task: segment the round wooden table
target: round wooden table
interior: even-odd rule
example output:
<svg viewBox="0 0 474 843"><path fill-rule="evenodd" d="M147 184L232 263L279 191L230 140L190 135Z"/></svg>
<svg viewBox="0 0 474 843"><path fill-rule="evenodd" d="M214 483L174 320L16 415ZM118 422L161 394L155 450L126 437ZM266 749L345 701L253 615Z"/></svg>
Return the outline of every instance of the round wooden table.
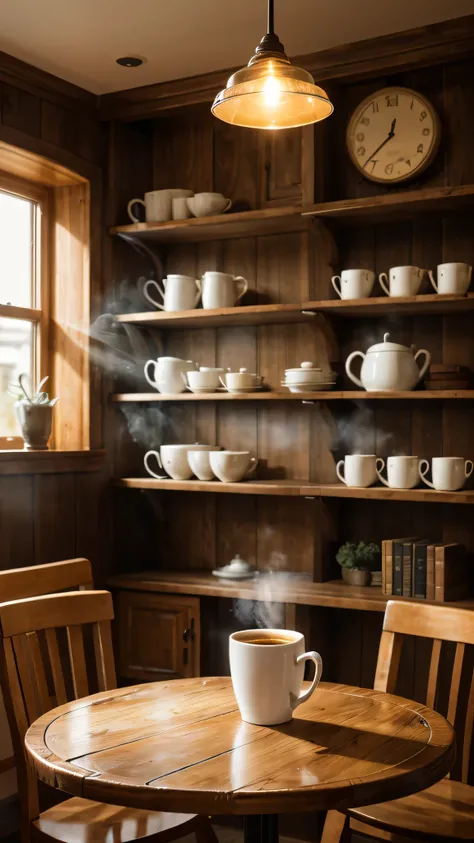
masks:
<svg viewBox="0 0 474 843"><path fill-rule="evenodd" d="M245 815L246 841L269 843L278 839L277 813L356 807L405 796L429 787L448 773L454 760L454 733L446 719L420 704L376 691L322 683L309 701L298 708L292 722L272 727L253 726L241 720L229 678L198 678L140 685L93 695L54 709L35 721L26 734L26 748L40 779L68 793L101 802L148 809L216 815Z"/></svg>

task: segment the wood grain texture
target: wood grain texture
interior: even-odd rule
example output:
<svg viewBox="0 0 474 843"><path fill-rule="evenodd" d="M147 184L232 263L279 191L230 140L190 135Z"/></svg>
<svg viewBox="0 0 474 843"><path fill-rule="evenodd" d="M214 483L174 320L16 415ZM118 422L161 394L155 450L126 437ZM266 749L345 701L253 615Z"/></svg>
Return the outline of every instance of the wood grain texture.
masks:
<svg viewBox="0 0 474 843"><path fill-rule="evenodd" d="M0 603L50 593L55 593L69 589L92 588L93 583L91 565L88 559L79 558L43 565L29 566L18 569L0 570Z"/></svg>
<svg viewBox="0 0 474 843"><path fill-rule="evenodd" d="M412 401L423 400L474 400L474 390L424 390L383 392L349 391L322 391L294 393L288 391L282 392L235 393L221 392L199 394L189 393L174 394L152 393L119 393L111 395L111 400L117 403L134 402L199 402L244 401L248 402L285 401L315 401L370 400L408 400Z"/></svg>

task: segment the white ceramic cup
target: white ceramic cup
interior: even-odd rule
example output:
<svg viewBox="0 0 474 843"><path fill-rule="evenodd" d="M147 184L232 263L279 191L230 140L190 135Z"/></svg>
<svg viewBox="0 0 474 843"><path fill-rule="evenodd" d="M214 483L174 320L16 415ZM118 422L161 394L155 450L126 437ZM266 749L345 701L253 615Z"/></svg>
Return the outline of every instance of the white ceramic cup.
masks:
<svg viewBox="0 0 474 843"><path fill-rule="evenodd" d="M204 309L214 309L235 306L237 302L241 299L248 289L248 283L246 279L240 276L233 276L232 274L213 271L206 271L202 277L202 303Z"/></svg>
<svg viewBox="0 0 474 843"><path fill-rule="evenodd" d="M138 204L144 207L145 211L145 218L147 222L163 222L171 220L172 216L172 199L180 197L189 198L193 196L193 191L184 189L166 189L147 192L144 196L144 200L140 198L135 198L129 201L127 208L127 212L132 222L137 223L142 222L133 212L133 206Z"/></svg>
<svg viewBox="0 0 474 843"><path fill-rule="evenodd" d="M166 394L180 394L186 390L187 386L186 376L188 372L196 369L196 364L192 361L188 361L177 358L169 357L161 357L156 360L149 360L145 363L144 370L145 377L149 385L161 393ZM150 372L150 366L153 371L152 375Z"/></svg>
<svg viewBox="0 0 474 843"><path fill-rule="evenodd" d="M430 280L436 292L440 294L465 295L469 288L472 276L472 267L464 263L455 262L438 265L437 270L437 284L434 278L432 270L429 271Z"/></svg>
<svg viewBox="0 0 474 843"><path fill-rule="evenodd" d="M230 667L233 687L242 718L246 722L257 725L271 726L290 721L296 708L309 699L316 689L321 679L323 666L321 656L315 651L305 652L305 640L303 635L296 631L272 629L255 629L233 633L229 640ZM315 668L315 676L308 690L301 694L305 664L309 660L313 661ZM273 639L283 643L273 644L250 643L254 641L267 641Z"/></svg>
<svg viewBox="0 0 474 843"><path fill-rule="evenodd" d="M385 293L391 297L404 297L417 295L421 286L425 270L415 266L400 266L389 269L389 275L383 272L379 276L379 281L381 286Z"/></svg>
<svg viewBox="0 0 474 843"><path fill-rule="evenodd" d="M188 457L188 452L192 450L201 451L209 451L214 450L219 446L212 446L196 444L162 445L159 452L152 449L146 453L144 459L144 464L145 468L150 475L157 479L167 479L163 474L159 475L152 470L149 465L149 460L151 456L155 457L161 470L166 472L172 479L182 481L189 480L192 476L193 472L189 464Z"/></svg>
<svg viewBox="0 0 474 843"><path fill-rule="evenodd" d="M386 466L387 470L387 480L381 473L385 467L385 463L383 459L380 460L381 464L379 468L379 460L377 460L377 473L378 479L387 487L397 489L413 489L419 482L419 458L416 456L392 456L387 458Z"/></svg>
<svg viewBox="0 0 474 843"><path fill-rule="evenodd" d="M185 220L191 218L191 213L188 206L186 197L173 197L172 200L172 219L177 221L180 220Z"/></svg>
<svg viewBox="0 0 474 843"><path fill-rule="evenodd" d="M201 391L216 391L219 387L220 383L219 376L221 370L216 369L212 370L204 371L201 369L198 371L189 371L187 374L187 383L190 390L198 392Z"/></svg>
<svg viewBox="0 0 474 843"><path fill-rule="evenodd" d="M219 378L221 384L230 392L240 392L247 389L254 388L261 384L261 377L250 373L245 368L241 368L239 372L229 372ZM260 378L259 382L256 378Z"/></svg>
<svg viewBox="0 0 474 843"><path fill-rule="evenodd" d="M218 193L202 192L196 194L187 200L188 207L193 217L201 217L224 213L231 208L232 204L231 200Z"/></svg>
<svg viewBox="0 0 474 843"><path fill-rule="evenodd" d="M211 469L217 478L225 483L238 482L245 478L249 477L255 473L258 464L258 460L251 456L250 452L224 451L212 451L209 456Z"/></svg>
<svg viewBox="0 0 474 843"><path fill-rule="evenodd" d="M190 449L187 453L187 458L191 469L194 475L201 481L210 481L216 478L210 464L210 455L211 451L199 451ZM220 450L217 447L216 450Z"/></svg>
<svg viewBox="0 0 474 843"><path fill-rule="evenodd" d="M143 288L143 294L147 301L155 307L161 310L168 311L173 311L190 310L196 308L199 302L201 295L201 284L199 280L188 276L176 274L172 274L162 280L162 286L153 279L146 281ZM161 299L162 303L151 295L149 290L155 289Z"/></svg>
<svg viewBox="0 0 474 843"><path fill-rule="evenodd" d="M455 491L461 489L464 485L467 478L469 478L473 470L473 462L460 457L437 457L432 459L432 481L428 480L426 476L430 468L429 461L425 459L421 460L419 466L419 474L424 483L433 488L440 491Z"/></svg>
<svg viewBox="0 0 474 843"><path fill-rule="evenodd" d="M383 463L384 461L374 455L364 455L357 454L353 455L346 455L345 458L337 463L336 470L338 478L347 486L365 488L374 484L377 479L377 466L379 462ZM342 472L344 468L344 475Z"/></svg>
<svg viewBox="0 0 474 843"><path fill-rule="evenodd" d="M335 290L341 299L353 299L369 297L372 291L375 279L375 273L366 269L349 269L341 272L341 275L336 275L331 278L331 282Z"/></svg>

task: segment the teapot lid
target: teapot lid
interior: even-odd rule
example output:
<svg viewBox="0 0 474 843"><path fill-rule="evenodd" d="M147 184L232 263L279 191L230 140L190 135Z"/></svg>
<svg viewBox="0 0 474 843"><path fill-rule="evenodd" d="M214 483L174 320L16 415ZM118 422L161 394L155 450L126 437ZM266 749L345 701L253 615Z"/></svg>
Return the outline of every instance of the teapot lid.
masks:
<svg viewBox="0 0 474 843"><path fill-rule="evenodd" d="M249 563L243 559L241 557L239 554L236 554L234 558L229 562L227 566L223 566L229 570L230 569L235 572L242 572L251 570L251 567Z"/></svg>
<svg viewBox="0 0 474 843"><path fill-rule="evenodd" d="M299 367L290 368L285 370L287 372L315 371L320 372L323 370L319 367L315 367L313 362L307 361L303 361Z"/></svg>
<svg viewBox="0 0 474 843"><path fill-rule="evenodd" d="M367 353L376 352L390 351L395 352L402 352L413 351L406 346L396 343L387 341L390 335L389 333L385 333L383 342L375 344L368 349Z"/></svg>

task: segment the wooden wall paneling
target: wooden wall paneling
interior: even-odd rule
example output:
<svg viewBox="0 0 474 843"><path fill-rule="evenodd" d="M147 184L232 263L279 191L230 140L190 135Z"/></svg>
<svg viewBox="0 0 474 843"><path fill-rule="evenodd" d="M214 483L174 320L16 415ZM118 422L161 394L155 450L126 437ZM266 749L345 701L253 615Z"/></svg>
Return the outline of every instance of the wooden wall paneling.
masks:
<svg viewBox="0 0 474 843"><path fill-rule="evenodd" d="M363 612L361 619L361 642L362 646L361 675L360 683L363 688L372 688L374 683L375 674L379 644L382 629L383 617L382 613L370 612Z"/></svg>
<svg viewBox="0 0 474 843"><path fill-rule="evenodd" d="M34 564L34 541L33 518L34 505L33 500L33 477L26 476L5 476L0 478L0 569L4 570L10 568L21 567Z"/></svg>
<svg viewBox="0 0 474 843"><path fill-rule="evenodd" d="M289 129L276 132L260 132L258 136L259 148L260 207L265 207L291 204L296 205L301 204L303 192L302 181L303 133L302 129Z"/></svg>
<svg viewBox="0 0 474 843"><path fill-rule="evenodd" d="M74 558L76 543L76 513L74 504L75 498L75 479L73 474L51 475L45 474L34 476L34 560L37 565L69 558Z"/></svg>
<svg viewBox="0 0 474 843"><path fill-rule="evenodd" d="M40 136L41 132L41 101L40 97L21 89L7 83L3 83L1 90L1 98L2 106L1 111L2 121L5 125L13 127L30 135L36 137Z"/></svg>
<svg viewBox="0 0 474 843"><path fill-rule="evenodd" d="M447 64L442 68L443 76L444 120L445 147L450 151L447 156L446 179L446 184L455 185L474 183L474 162L470 152L472 139L474 131L474 90L472 85L466 83L471 78L474 71L474 59Z"/></svg>
<svg viewBox="0 0 474 843"><path fill-rule="evenodd" d="M213 139L213 190L231 198L233 203L233 210L241 211L259 208L259 185L266 175L262 168L259 155L259 144L260 132L253 130L231 126L213 118L209 110L209 119L212 123Z"/></svg>
<svg viewBox="0 0 474 843"><path fill-rule="evenodd" d="M83 557L90 560L92 565L94 584L97 589L105 587L107 577L111 572L110 546L111 532L111 516L108 483L105 472L75 474L75 537L76 543L74 555L78 558Z"/></svg>
<svg viewBox="0 0 474 843"><path fill-rule="evenodd" d="M228 564L237 553L252 566L262 567L257 545L257 521L261 498L249 495L215 495L215 514L216 548L215 562L218 567Z"/></svg>
<svg viewBox="0 0 474 843"><path fill-rule="evenodd" d="M259 567L275 571L305 573L310 574L313 580L315 548L318 539L317 530L318 525L315 509L315 502L311 500L289 498L275 500L261 496L258 502L257 554ZM282 581L282 602L285 598L285 585Z"/></svg>
<svg viewBox="0 0 474 843"><path fill-rule="evenodd" d="M161 540L163 544L163 564L166 569L183 568L198 569L208 569L216 567L215 556L216 537L215 522L216 498L215 494L196 495L192 493L179 492L163 495L163 506L164 520L161 531Z"/></svg>
<svg viewBox="0 0 474 843"><path fill-rule="evenodd" d="M331 278L339 269L338 231L331 231L330 227L321 220L313 219L308 238L308 273L309 283L308 296L309 300L330 299L336 295L331 283Z"/></svg>
<svg viewBox="0 0 474 843"><path fill-rule="evenodd" d="M176 113L171 117L154 121L153 128L153 181L151 189L162 189L173 187L192 189L196 192L213 192L213 137L214 119L206 106Z"/></svg>

